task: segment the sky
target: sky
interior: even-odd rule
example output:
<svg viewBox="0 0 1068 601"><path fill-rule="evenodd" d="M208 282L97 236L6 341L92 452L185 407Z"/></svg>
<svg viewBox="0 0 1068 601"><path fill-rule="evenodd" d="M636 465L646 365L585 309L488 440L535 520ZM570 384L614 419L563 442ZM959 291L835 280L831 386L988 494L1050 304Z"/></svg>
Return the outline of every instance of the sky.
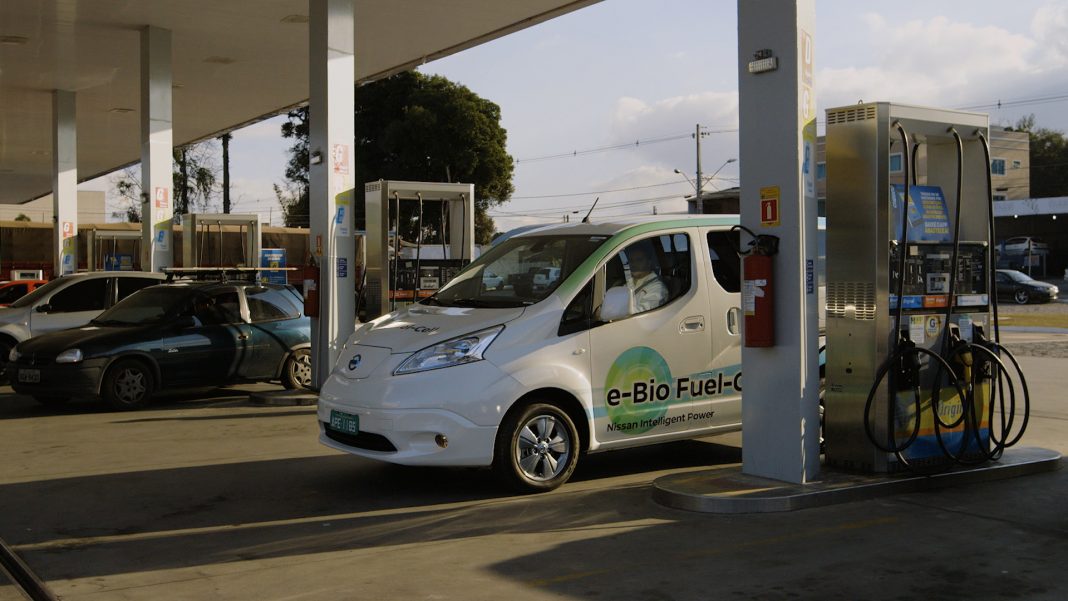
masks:
<svg viewBox="0 0 1068 601"><path fill-rule="evenodd" d="M445 76L500 106L510 154L516 159L513 199L491 210L499 232L524 224L557 222L576 211L580 218L599 196L597 216L685 212L685 194L692 194L696 160L693 133L697 123L711 132L701 143L701 162L705 176L717 173L710 186L722 189L737 185L738 132L737 14L735 0L607 0L592 6L421 67L420 72ZM883 101L987 112L993 125L1014 125L1020 117L1033 113L1039 126L1068 132L1068 1L1016 0L1010 3L981 0L903 0L875 3L852 0L816 0L815 83L818 111L859 102ZM233 212L257 212L279 225L282 217L271 186L282 182L288 143L280 138L280 117L235 131L230 147Z"/></svg>

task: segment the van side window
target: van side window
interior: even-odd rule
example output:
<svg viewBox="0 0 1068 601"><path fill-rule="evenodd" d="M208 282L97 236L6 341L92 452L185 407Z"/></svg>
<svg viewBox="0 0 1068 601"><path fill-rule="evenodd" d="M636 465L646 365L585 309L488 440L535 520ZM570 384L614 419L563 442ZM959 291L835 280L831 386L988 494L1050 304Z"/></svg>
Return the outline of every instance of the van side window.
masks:
<svg viewBox="0 0 1068 601"><path fill-rule="evenodd" d="M725 291L732 293L740 293L741 285L741 261L736 252L739 242L739 236L737 231L713 231L708 233L708 243L710 254L712 271L716 280Z"/></svg>
<svg viewBox="0 0 1068 601"><path fill-rule="evenodd" d="M630 245L611 259L606 266L606 289L625 287L629 291L630 303L629 314L637 314L653 310L669 303L689 291L691 286L691 255L688 235L679 233L663 235L638 241Z"/></svg>
<svg viewBox="0 0 1068 601"><path fill-rule="evenodd" d="M581 290L564 311L558 331L558 335L562 336L586 330L591 327L593 312L593 280L590 280Z"/></svg>

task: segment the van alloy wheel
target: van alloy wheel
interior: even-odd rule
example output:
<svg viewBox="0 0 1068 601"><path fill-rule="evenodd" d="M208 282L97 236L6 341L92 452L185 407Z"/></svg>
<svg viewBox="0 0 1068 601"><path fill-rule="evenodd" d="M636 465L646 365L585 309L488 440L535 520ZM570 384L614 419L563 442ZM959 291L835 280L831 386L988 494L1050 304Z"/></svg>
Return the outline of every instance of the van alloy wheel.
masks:
<svg viewBox="0 0 1068 601"><path fill-rule="evenodd" d="M494 467L505 482L513 488L522 492L542 492L557 488L569 479L577 464L580 449L578 433L573 421L568 414L555 404L535 403L516 409L507 416L499 428L495 452Z"/></svg>

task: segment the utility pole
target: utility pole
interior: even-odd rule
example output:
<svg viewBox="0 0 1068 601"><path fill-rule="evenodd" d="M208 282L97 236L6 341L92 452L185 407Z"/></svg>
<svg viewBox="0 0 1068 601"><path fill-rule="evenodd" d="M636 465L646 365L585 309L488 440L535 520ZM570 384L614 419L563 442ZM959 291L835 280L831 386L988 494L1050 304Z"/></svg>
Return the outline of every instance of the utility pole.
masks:
<svg viewBox="0 0 1068 601"><path fill-rule="evenodd" d="M689 205L689 213L694 214L702 213L701 209L703 201L702 198L702 186L701 149L701 127L698 122L695 129L696 151L696 168L695 191L695 201Z"/></svg>

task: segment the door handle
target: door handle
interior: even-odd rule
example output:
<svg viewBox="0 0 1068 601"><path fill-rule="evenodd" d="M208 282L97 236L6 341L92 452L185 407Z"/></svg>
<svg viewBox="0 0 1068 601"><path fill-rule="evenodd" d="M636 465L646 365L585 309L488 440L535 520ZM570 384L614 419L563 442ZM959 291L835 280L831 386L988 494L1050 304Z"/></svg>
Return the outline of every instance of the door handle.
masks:
<svg viewBox="0 0 1068 601"><path fill-rule="evenodd" d="M740 307L731 307L727 313L727 328L730 335L739 335Z"/></svg>
<svg viewBox="0 0 1068 601"><path fill-rule="evenodd" d="M679 329L680 333L694 333L703 331L705 325L703 316L692 316L684 319L680 325Z"/></svg>
<svg viewBox="0 0 1068 601"><path fill-rule="evenodd" d="M244 333L240 333L242 334L238 334L237 339L240 340L247 340L249 337L249 335Z"/></svg>

